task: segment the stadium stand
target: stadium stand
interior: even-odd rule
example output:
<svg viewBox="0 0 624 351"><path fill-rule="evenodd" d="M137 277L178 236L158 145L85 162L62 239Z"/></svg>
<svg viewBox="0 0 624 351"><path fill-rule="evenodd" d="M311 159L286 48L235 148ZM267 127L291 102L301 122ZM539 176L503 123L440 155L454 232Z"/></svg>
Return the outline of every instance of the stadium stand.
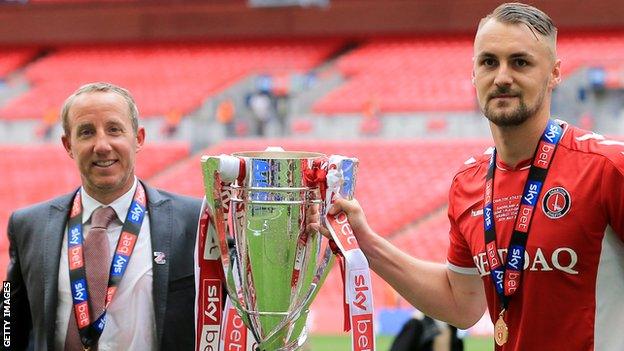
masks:
<svg viewBox="0 0 624 351"><path fill-rule="evenodd" d="M435 36L437 37L390 38L379 38L371 39L352 51L342 56L338 61L337 66L347 81L314 104L314 112L329 115L351 113L360 113L371 99L378 99L382 112L449 111L467 111L476 109L474 90L470 79L472 67L472 37ZM624 32L604 32L568 33L559 37L558 54L563 61L562 72L565 78L582 67L603 67L607 72L607 83L609 87L622 86L622 77L624 57Z"/></svg>
<svg viewBox="0 0 624 351"><path fill-rule="evenodd" d="M20 67L33 58L37 55L38 51L36 48L4 48L0 50L0 79L4 79L7 75L16 69Z"/></svg>
<svg viewBox="0 0 624 351"><path fill-rule="evenodd" d="M144 117L163 116L175 111L184 115L198 108L205 99L231 84L252 74L309 70L322 62L339 47L341 42L337 40L311 40L306 42L273 40L267 41L196 44L104 45L63 47L25 67L25 75L32 85L30 90L12 100L0 110L0 118L13 120L39 118L51 109L58 109L66 97L78 86L91 81L108 81L125 87L132 91Z"/></svg>
<svg viewBox="0 0 624 351"><path fill-rule="evenodd" d="M42 144L40 145L0 145L0 167L3 171L2 180L0 184L0 227L2 231L0 242L0 275L5 275L8 252L8 244L6 232L9 214L18 208L49 199L54 196L69 192L76 188L80 183L79 175L73 162L67 155L61 145ZM143 179L147 179L189 155L189 147L187 143L172 143L146 145L137 156L137 176Z"/></svg>
<svg viewBox="0 0 624 351"><path fill-rule="evenodd" d="M461 60L457 57L471 58L472 44L470 37L461 37L433 38L374 39L369 41L341 58L338 63L338 67L348 80L345 84L330 93L315 104L314 112L329 114L361 112L368 100L375 98L379 100L381 110L387 112L424 111L440 111L471 110L475 108L474 94L470 78L472 63L469 59Z"/></svg>
<svg viewBox="0 0 624 351"><path fill-rule="evenodd" d="M563 62L562 68L564 76L568 75L572 72L582 67L597 68L605 70L605 86L609 88L621 88L624 84L623 74L624 72L624 32L618 31L611 31L609 32L583 33L578 33L572 36L566 36L561 38L558 42L558 55L562 58Z"/></svg>

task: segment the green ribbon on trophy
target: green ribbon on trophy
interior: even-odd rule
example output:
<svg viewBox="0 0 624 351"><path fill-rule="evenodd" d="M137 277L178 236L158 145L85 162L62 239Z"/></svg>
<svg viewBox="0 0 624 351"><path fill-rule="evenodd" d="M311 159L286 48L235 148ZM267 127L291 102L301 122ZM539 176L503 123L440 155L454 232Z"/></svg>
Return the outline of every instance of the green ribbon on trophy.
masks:
<svg viewBox="0 0 624 351"><path fill-rule="evenodd" d="M307 337L306 323L310 306L324 281L334 260L334 252L341 263L345 285L345 328L352 330L353 350L375 350L374 335L372 289L368 263L358 246L345 215L329 216L327 212L337 196L352 198L354 190L357 159L309 152L291 152L267 149L267 151L243 152L227 155L202 157L205 197L198 231L195 262L196 270L196 350L296 350L302 347ZM306 233L307 216L313 206L317 208L332 236L332 240L325 239L320 233Z"/></svg>

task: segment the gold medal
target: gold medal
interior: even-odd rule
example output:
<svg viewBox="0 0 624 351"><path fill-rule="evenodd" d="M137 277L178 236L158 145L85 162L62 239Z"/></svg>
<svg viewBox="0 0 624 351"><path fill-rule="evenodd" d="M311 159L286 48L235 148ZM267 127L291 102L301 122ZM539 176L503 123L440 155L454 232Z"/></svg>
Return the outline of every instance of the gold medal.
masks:
<svg viewBox="0 0 624 351"><path fill-rule="evenodd" d="M508 338L508 328L504 320L504 316L505 310L504 308L500 313L497 322L495 323L494 330L494 338L497 345L500 346L504 345L507 342Z"/></svg>

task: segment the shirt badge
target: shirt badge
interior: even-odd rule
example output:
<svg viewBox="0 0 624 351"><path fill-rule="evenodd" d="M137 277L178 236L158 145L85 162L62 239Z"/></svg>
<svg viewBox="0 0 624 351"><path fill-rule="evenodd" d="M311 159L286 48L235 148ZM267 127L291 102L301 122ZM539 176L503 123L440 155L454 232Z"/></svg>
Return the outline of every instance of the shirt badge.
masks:
<svg viewBox="0 0 624 351"><path fill-rule="evenodd" d="M548 218L553 219L558 219L562 217L567 214L570 209L571 205L571 197L569 193L565 188L561 187L555 187L548 190L543 197L542 204L542 209L544 213Z"/></svg>

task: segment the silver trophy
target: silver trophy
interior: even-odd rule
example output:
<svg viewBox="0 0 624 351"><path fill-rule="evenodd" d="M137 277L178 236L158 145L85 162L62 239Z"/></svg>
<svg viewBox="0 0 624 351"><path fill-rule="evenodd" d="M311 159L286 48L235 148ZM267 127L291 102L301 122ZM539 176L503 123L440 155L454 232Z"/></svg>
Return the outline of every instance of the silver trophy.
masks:
<svg viewBox="0 0 624 351"><path fill-rule="evenodd" d="M237 311L257 341L259 350L297 350L303 345L307 337L306 322L310 306L326 277L333 262L333 254L328 240L318 233L306 233L306 226L309 210L318 210L321 217L326 215L327 196L331 196L331 191L338 192L342 197L351 198L354 190L357 159L306 152L286 152L281 150L277 151L243 152L219 156L203 156L202 162L206 201L217 222L216 229L220 250L227 292ZM331 184L328 191L328 178Z"/></svg>

